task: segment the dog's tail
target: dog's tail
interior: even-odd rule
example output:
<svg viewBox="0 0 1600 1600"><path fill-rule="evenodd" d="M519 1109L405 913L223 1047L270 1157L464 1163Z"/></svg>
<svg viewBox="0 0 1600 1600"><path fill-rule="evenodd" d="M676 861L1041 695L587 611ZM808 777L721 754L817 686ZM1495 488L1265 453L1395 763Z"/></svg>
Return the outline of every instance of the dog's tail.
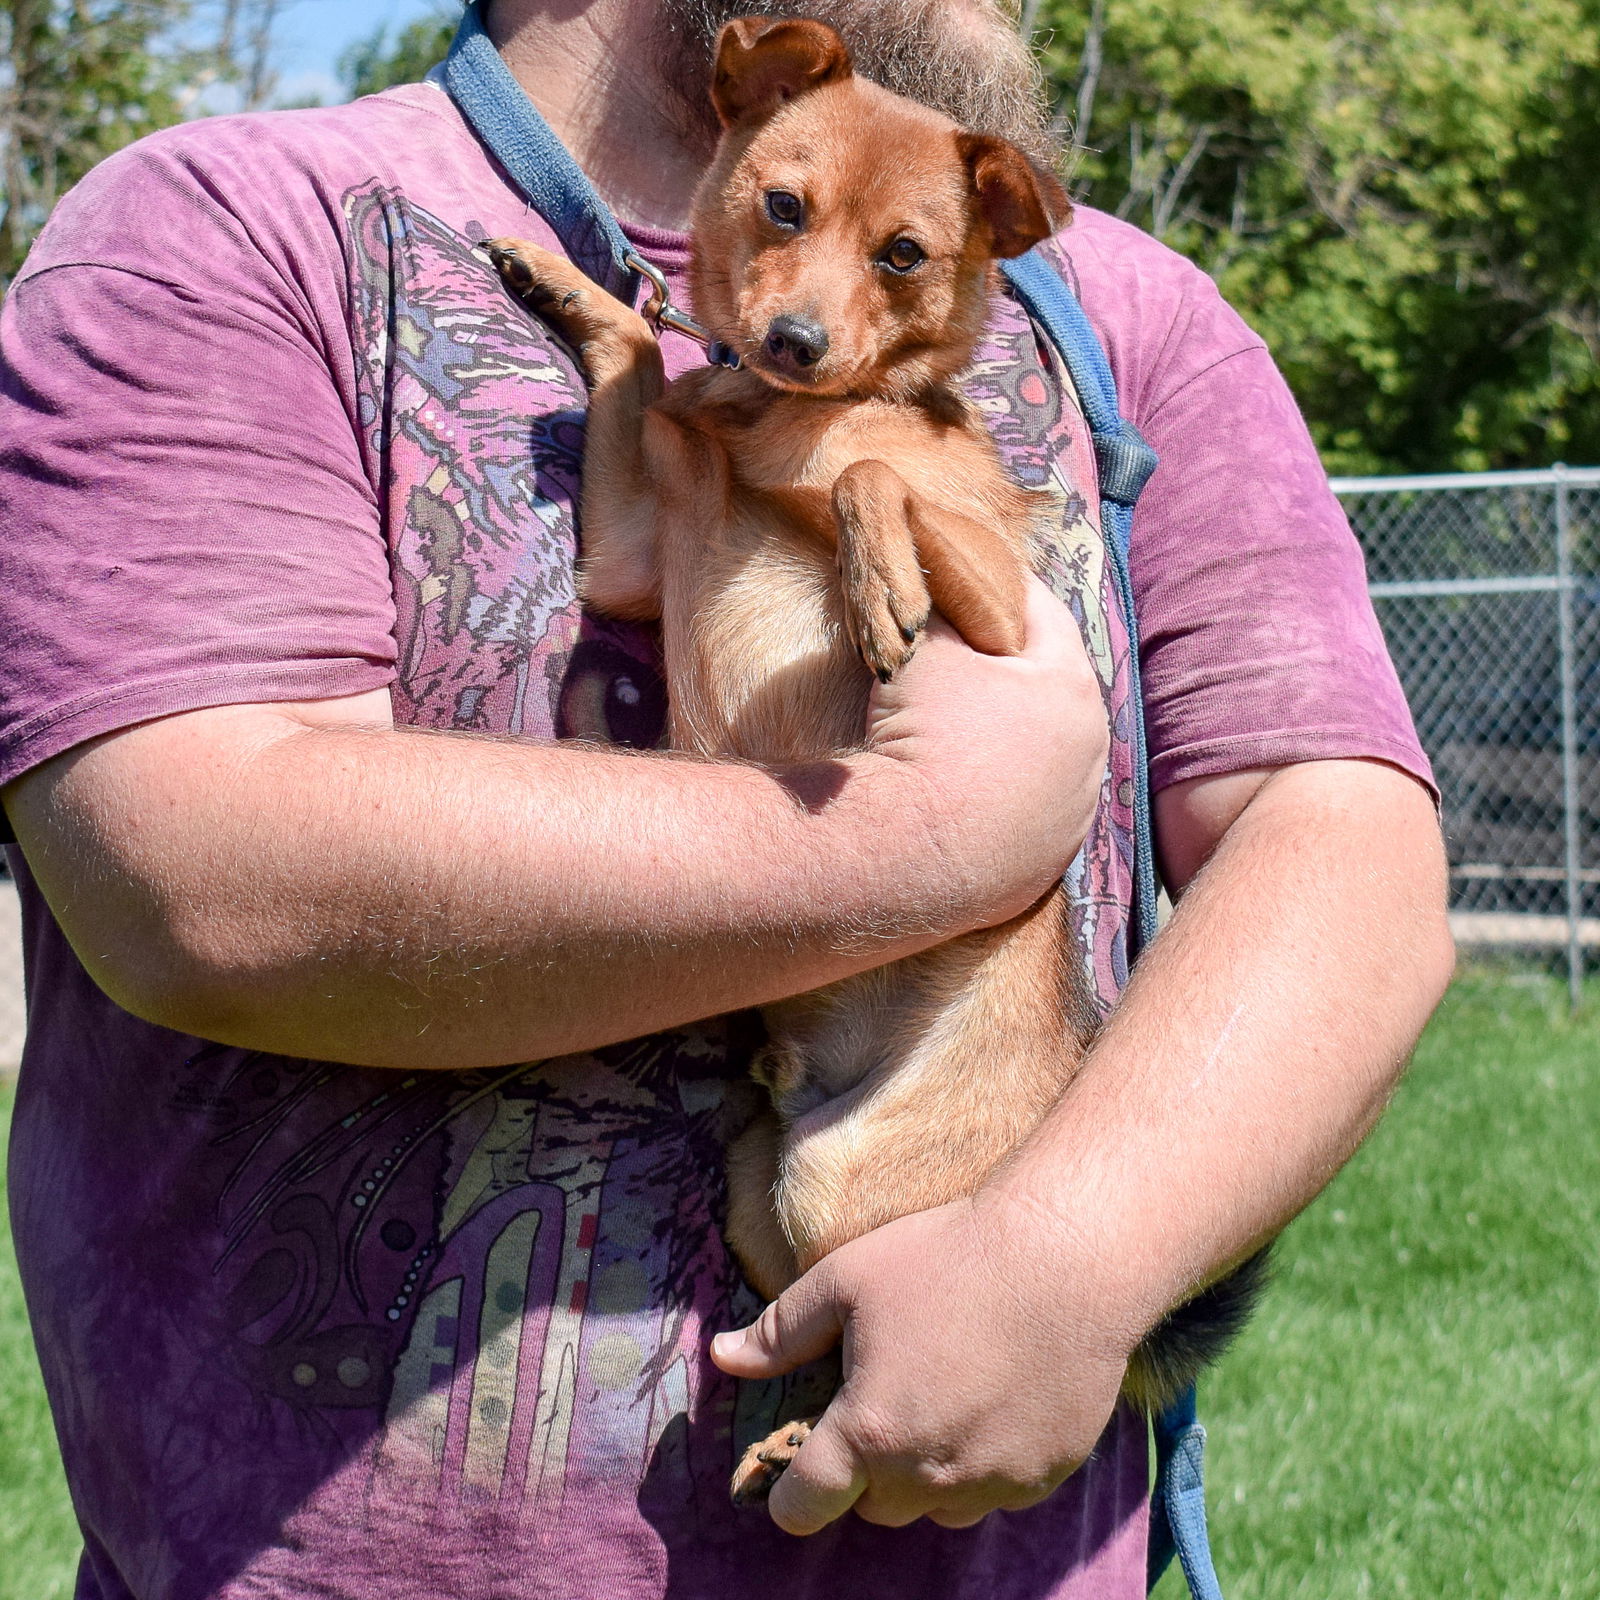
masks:
<svg viewBox="0 0 1600 1600"><path fill-rule="evenodd" d="M1270 1277L1270 1244L1243 1262L1233 1271L1169 1313L1141 1343L1130 1362L1124 1392L1142 1409L1153 1415L1165 1410L1219 1356L1247 1322Z"/></svg>

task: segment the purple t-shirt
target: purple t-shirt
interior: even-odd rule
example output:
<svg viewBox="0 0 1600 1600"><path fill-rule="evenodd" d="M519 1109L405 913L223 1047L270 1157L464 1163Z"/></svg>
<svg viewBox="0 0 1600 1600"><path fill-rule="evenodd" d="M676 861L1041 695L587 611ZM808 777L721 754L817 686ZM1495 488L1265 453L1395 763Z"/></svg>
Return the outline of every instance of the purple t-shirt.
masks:
<svg viewBox="0 0 1600 1600"><path fill-rule="evenodd" d="M227 1048L144 1024L117 1009L86 977L21 864L31 1027L14 1120L13 1229L86 1550L80 1599L417 1595L508 1600L735 1600L780 1586L796 1600L1129 1600L1143 1592L1147 1457L1144 1425L1120 1409L1090 1463L1045 1505L965 1531L875 1529L852 1518L803 1543L728 1505L725 1481L742 1444L804 1407L818 1376L735 1386L707 1363L706 1338L757 1309L719 1239L723 1146L748 1106L749 1027L737 1017L561 1061L480 1073L378 1073ZM0 312L0 782L92 736L195 706L391 691L400 722L652 745L664 711L654 641L643 630L581 615L571 588L583 387L564 350L508 298L471 243L501 233L553 241L436 88L424 84L333 110L216 120L162 134L105 163L63 202ZM1156 783L1289 760L1370 755L1429 776L1365 596L1361 559L1266 352L1196 270L1131 228L1086 210L1060 242L1065 263L1110 352L1128 412L1164 456L1136 525L1133 552ZM1071 476L1082 434L1016 306L1002 302L974 381L1017 472ZM639 233L640 247L681 271L683 241Z"/></svg>

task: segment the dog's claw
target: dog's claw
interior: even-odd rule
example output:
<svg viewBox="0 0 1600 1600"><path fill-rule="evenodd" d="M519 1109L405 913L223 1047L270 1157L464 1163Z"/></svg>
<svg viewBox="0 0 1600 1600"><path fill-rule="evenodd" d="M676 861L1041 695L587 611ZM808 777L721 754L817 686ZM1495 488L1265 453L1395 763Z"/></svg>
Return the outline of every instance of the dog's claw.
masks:
<svg viewBox="0 0 1600 1600"><path fill-rule="evenodd" d="M536 286L534 278L527 265L513 252L498 248L491 248L490 254L491 260L510 287L520 294L526 295L533 291Z"/></svg>
<svg viewBox="0 0 1600 1600"><path fill-rule="evenodd" d="M741 1506L765 1502L778 1478L791 1463L811 1431L812 1423L801 1420L778 1430L747 1450L733 1477L730 1489L734 1503Z"/></svg>
<svg viewBox="0 0 1600 1600"><path fill-rule="evenodd" d="M910 607L897 603L897 598L892 590L886 590L883 603L875 612L847 612L847 630L864 664L880 684L887 684L913 656L926 623L926 617L909 622L904 619Z"/></svg>

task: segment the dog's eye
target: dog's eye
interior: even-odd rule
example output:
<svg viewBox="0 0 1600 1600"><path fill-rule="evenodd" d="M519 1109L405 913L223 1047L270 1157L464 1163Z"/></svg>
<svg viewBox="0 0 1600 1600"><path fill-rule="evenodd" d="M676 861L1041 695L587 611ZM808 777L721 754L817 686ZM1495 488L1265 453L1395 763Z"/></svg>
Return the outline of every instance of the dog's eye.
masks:
<svg viewBox="0 0 1600 1600"><path fill-rule="evenodd" d="M782 226L795 229L800 226L803 216L803 208L801 200L793 194L785 191L772 191L766 195L766 209L772 220Z"/></svg>
<svg viewBox="0 0 1600 1600"><path fill-rule="evenodd" d="M893 242L880 258L882 264L899 274L909 273L925 260L925 253L922 248L909 238L900 238Z"/></svg>

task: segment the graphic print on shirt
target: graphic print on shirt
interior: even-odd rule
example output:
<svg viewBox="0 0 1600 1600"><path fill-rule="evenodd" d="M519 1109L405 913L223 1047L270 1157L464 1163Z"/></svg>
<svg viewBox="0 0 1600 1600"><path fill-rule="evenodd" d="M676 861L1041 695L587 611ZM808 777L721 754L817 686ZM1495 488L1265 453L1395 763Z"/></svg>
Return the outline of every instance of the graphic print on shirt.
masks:
<svg viewBox="0 0 1600 1600"><path fill-rule="evenodd" d="M581 1487L673 1475L681 1502L696 1482L722 1484L731 1465L733 1387L705 1369L705 1342L729 1315L753 1315L760 1305L741 1284L717 1233L723 1146L758 1104L753 1084L725 1076L735 1051L725 1028L683 1032L588 1056L492 1073L384 1074L303 1065L288 1095L242 1068L206 1096L212 1115L236 1107L211 1147L231 1160L219 1218L228 1242L218 1269L243 1265L228 1294L244 1372L257 1389L317 1424L336 1413L380 1407L385 1423L369 1463L376 1477L425 1499L530 1499L562 1511L570 1474ZM721 1388L721 1417L691 1442L687 1422L707 1379ZM776 1426L779 1386L750 1425ZM303 1120L312 1100L323 1109L320 1127ZM208 1065L203 1051L189 1065L200 1083Z"/></svg>
<svg viewBox="0 0 1600 1600"><path fill-rule="evenodd" d="M384 499L398 611L399 708L404 720L422 725L549 737L582 735L648 748L660 739L666 706L653 636L647 629L581 616L573 576L578 544L575 514L584 439L585 386L569 350L507 294L490 264L471 248L487 228L451 229L393 191L376 186L347 195L345 208L354 248L353 313L366 362L360 403L364 442Z"/></svg>
<svg viewBox="0 0 1600 1600"><path fill-rule="evenodd" d="M992 320L964 386L995 437L1017 481L1055 496L1062 510L1050 538L1036 543L1035 568L1076 617L1101 688L1112 737L1099 805L1084 846L1065 874L1075 934L1085 958L1091 990L1103 1015L1109 1012L1127 979L1129 916L1133 854L1132 735L1127 633L1116 605L1094 491L1098 475L1091 436L1071 381L1014 298L997 298Z"/></svg>
<svg viewBox="0 0 1600 1600"><path fill-rule="evenodd" d="M626 1482L680 1525L727 1526L725 1479L743 1444L809 1408L816 1373L774 1385L731 1385L706 1360L708 1337L759 1309L720 1240L723 1150L759 1104L744 1069L752 1040L737 1022L713 1024L579 1057L492 1072L385 1074L291 1062L269 1087L241 1067L226 1087L240 1113L212 1144L227 1169L218 1202L240 1368L261 1397L292 1407L308 1426L367 1441L359 1449L374 1494L403 1485L424 1504L528 1503L580 1519ZM399 602L398 718L418 725L547 738L574 733L648 746L659 739L665 700L650 632L581 615L572 590L584 385L560 342L506 295L470 244L481 230L453 228L376 187L346 198L354 248L353 308L368 360L360 414L383 503ZM1094 508L1081 486L1094 483L1088 435L1070 392L1046 380L1032 328L1016 303L1002 298L967 385L1020 480L1059 498L1061 532L1038 551L1040 570L1080 616L1117 730L1097 820L1068 884L1099 1001L1108 1007L1124 980L1129 843L1125 637L1108 613L1108 577ZM204 1051L191 1061L197 1102L208 1094Z"/></svg>

